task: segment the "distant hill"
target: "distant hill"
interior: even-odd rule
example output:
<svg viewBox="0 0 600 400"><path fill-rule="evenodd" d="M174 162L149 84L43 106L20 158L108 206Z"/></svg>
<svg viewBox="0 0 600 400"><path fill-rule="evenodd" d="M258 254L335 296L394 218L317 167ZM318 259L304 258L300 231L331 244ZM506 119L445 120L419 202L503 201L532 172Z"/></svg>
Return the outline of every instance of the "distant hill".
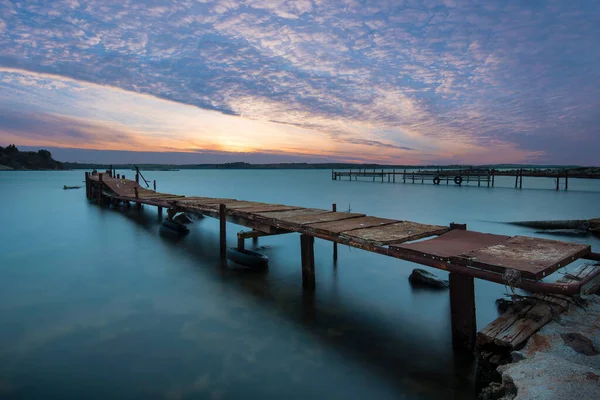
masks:
<svg viewBox="0 0 600 400"><path fill-rule="evenodd" d="M10 145L5 148L0 146L0 170L61 170L65 169L64 164L53 159L51 153L46 150L40 150L36 152L22 152L14 145Z"/></svg>

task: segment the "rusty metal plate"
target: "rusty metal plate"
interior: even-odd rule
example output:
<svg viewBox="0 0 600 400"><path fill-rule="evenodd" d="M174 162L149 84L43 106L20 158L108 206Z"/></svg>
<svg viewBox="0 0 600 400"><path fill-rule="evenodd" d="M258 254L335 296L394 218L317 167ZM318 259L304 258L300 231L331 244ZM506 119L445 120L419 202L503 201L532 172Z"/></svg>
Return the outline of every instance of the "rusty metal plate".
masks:
<svg viewBox="0 0 600 400"><path fill-rule="evenodd" d="M367 217L352 218L339 221L327 222L311 224L307 226L318 231L329 234L336 234L353 230L385 225L400 222L400 221L376 217L366 216Z"/></svg>
<svg viewBox="0 0 600 400"><path fill-rule="evenodd" d="M239 211L247 213L267 213L281 211L287 211L294 210L303 209L303 207L296 206L276 205L272 205L266 204L261 206L257 206L245 207L238 209Z"/></svg>
<svg viewBox="0 0 600 400"><path fill-rule="evenodd" d="M581 257L585 256L591 252L591 246L545 239L534 238L521 236L514 236L499 244L464 253L455 260L474 267L503 273L508 269L515 269L521 272L523 278L539 280Z"/></svg>
<svg viewBox="0 0 600 400"><path fill-rule="evenodd" d="M344 235L358 238L375 242L382 244L400 243L442 234L448 231L448 227L429 225L417 223L409 221L401 221L401 222L363 229L353 230L349 232L343 232Z"/></svg>
<svg viewBox="0 0 600 400"><path fill-rule="evenodd" d="M300 225L303 225L321 222L328 222L344 220L360 217L365 217L364 214L351 213L337 212L328 212L326 213L311 214L303 215L299 215L281 218L278 218L283 221Z"/></svg>
<svg viewBox="0 0 600 400"><path fill-rule="evenodd" d="M257 213L255 214L265 218L276 220L281 220L283 219L301 215L309 215L323 213L329 213L332 211L318 209L308 208L303 208L299 209L286 211L274 212L269 212Z"/></svg>
<svg viewBox="0 0 600 400"><path fill-rule="evenodd" d="M415 243L396 245L390 245L391 248L410 251L420 255L441 258L448 260L452 257L456 257L467 252L495 245L504 242L511 236L488 234L465 230L452 230L438 237L424 241Z"/></svg>

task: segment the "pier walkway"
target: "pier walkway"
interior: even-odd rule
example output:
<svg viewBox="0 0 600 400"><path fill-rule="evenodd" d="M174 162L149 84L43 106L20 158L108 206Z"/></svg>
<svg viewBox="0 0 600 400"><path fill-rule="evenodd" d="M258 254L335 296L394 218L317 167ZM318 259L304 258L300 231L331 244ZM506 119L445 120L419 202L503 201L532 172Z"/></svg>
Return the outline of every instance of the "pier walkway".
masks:
<svg viewBox="0 0 600 400"><path fill-rule="evenodd" d="M337 259L337 243L443 270L449 271L451 313L453 341L456 347L474 349L476 332L475 313L474 277L523 289L533 292L567 295L579 294L585 287L600 278L599 271L573 283L546 283L541 280L556 271L580 259L600 260L600 254L592 252L591 246L566 242L520 236L497 235L466 230L466 225L452 223L445 227L365 215L360 213L336 212L334 204L331 210L221 198L189 197L146 189L139 185L139 174L134 182L109 172L92 175L86 172L86 192L88 199L95 199L98 204L125 202L158 207L159 216L165 208L169 220L180 212L200 214L220 219L220 247L222 258L226 253L226 221L250 228L251 231L238 233L238 247L243 248L245 238L294 233L301 233L302 280L305 290L315 290L314 237L334 242L334 259Z"/></svg>

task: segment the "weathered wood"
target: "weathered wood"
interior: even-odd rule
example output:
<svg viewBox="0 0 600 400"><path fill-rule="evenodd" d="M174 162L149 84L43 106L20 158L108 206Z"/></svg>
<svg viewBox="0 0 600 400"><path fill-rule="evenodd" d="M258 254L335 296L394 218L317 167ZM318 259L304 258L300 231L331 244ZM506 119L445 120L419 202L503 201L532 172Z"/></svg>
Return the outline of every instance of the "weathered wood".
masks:
<svg viewBox="0 0 600 400"><path fill-rule="evenodd" d="M338 258L338 246L336 242L333 242L333 258L334 262L336 262ZM337 210L337 206L334 202L334 204L332 204L332 211L335 213ZM394 177L395 179L395 176Z"/></svg>
<svg viewBox="0 0 600 400"><path fill-rule="evenodd" d="M531 336L558 315L568 310L575 302L572 297L552 294L535 294L525 299L526 305L520 304L511 308L477 334L477 346L481 347L491 344L510 351L521 348ZM600 269L600 264L588 263L580 266L568 274L560 278L558 282L567 284L581 280ZM600 277L597 277L582 289L582 294L588 294L597 291L600 286Z"/></svg>
<svg viewBox="0 0 600 400"><path fill-rule="evenodd" d="M452 341L454 349L461 349L473 352L475 348L476 332L476 323L475 304L474 281L472 277L461 275L454 273L450 273L449 276L452 337Z"/></svg>
<svg viewBox="0 0 600 400"><path fill-rule="evenodd" d="M98 174L98 178L97 195L97 204L101 205L102 203L103 182L103 174Z"/></svg>
<svg viewBox="0 0 600 400"><path fill-rule="evenodd" d="M220 230L220 255L222 260L226 259L227 246L226 241L226 228L227 208L225 204L220 204L219 208Z"/></svg>
<svg viewBox="0 0 600 400"><path fill-rule="evenodd" d="M314 237L302 234L300 238L301 240L301 251L302 273L302 278L303 288L310 291L314 290L316 285L315 278L314 248Z"/></svg>

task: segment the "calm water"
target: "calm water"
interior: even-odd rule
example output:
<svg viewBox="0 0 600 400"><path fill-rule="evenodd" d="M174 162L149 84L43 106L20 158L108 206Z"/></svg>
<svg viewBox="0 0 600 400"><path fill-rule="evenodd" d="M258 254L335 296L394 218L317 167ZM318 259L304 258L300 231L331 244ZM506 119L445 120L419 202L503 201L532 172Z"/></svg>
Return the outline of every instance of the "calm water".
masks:
<svg viewBox="0 0 600 400"><path fill-rule="evenodd" d="M315 241L317 292L312 296L302 294L299 237L295 234L260 239L261 251L270 256L270 270L261 274L221 269L218 257L218 221L208 218L194 224L190 235L177 241L161 236L155 208L121 213L87 204L84 191L63 191L61 186L81 184L83 171L65 172L0 172L0 397L12 399L33 398L104 399L110 398L157 399L203 398L318 399L431 399L472 398L473 369L469 361L454 357L451 350L448 293L411 289L406 279L416 265L341 246L337 268L333 265L331 242ZM338 209L444 225L453 222L467 223L469 229L508 234L536 235L532 230L497 223L501 221L600 217L600 182L570 181L570 192L554 192L551 179L524 178L525 191L514 190L512 178L498 178L496 188L330 181L330 171L204 171L146 172L147 179L157 179L159 191L183 194L233 198L325 208L337 203ZM478 326L482 328L497 316L493 301L506 291L501 285L476 281ZM566 239L593 245L599 251L600 241L592 236ZM232 246L240 226L228 224L228 240Z"/></svg>

